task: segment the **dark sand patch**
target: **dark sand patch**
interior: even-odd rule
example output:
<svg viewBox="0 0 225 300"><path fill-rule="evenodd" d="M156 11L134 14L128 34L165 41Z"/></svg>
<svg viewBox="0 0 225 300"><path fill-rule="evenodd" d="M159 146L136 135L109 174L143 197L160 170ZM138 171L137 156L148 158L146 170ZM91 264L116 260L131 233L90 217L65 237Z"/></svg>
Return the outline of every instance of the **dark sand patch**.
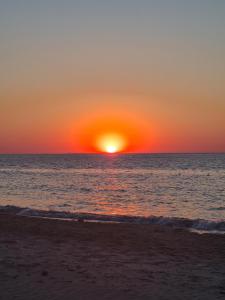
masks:
<svg viewBox="0 0 225 300"><path fill-rule="evenodd" d="M181 230L176 230L161 226L126 224L108 224L73 222L13 216L14 215L0 214L0 299L6 300L17 299L71 299L179 299L224 299L225 295L225 236L208 234L200 235Z"/></svg>

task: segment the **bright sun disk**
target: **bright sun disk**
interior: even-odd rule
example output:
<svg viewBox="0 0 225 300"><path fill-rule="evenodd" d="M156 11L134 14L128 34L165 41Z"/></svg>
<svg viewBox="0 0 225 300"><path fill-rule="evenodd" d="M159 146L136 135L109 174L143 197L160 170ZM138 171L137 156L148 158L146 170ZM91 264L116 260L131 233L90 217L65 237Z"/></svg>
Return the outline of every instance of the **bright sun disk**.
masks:
<svg viewBox="0 0 225 300"><path fill-rule="evenodd" d="M117 134L103 134L105 135L101 135L97 140L97 147L101 152L110 153L115 153L120 152L125 149L127 143L125 138L121 135Z"/></svg>
<svg viewBox="0 0 225 300"><path fill-rule="evenodd" d="M114 153L118 151L116 146L114 145L108 145L107 147L106 145L106 150L105 148L106 152L110 153Z"/></svg>

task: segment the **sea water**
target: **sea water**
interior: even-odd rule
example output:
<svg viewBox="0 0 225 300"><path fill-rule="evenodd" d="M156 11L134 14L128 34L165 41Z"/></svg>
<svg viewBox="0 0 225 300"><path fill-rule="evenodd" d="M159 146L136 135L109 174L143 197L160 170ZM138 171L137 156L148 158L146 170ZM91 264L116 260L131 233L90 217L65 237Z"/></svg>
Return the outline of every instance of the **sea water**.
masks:
<svg viewBox="0 0 225 300"><path fill-rule="evenodd" d="M82 217L97 220L110 220L146 223L162 223L172 225L179 225L201 229L225 231L225 154L106 154L64 154L62 155L0 155L0 201L1 209L16 209L19 214L24 214L67 217Z"/></svg>

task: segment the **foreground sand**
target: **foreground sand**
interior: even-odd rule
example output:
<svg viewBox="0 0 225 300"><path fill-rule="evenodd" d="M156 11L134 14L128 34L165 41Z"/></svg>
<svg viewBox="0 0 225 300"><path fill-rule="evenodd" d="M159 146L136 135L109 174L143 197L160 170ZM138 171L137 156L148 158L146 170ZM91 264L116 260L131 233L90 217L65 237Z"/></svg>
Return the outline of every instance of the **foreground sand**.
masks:
<svg viewBox="0 0 225 300"><path fill-rule="evenodd" d="M225 236L205 235L199 235L181 230L176 230L164 227L147 225L83 223L31 218L0 214L0 299L8 300L15 299L43 299L104 299L225 299Z"/></svg>

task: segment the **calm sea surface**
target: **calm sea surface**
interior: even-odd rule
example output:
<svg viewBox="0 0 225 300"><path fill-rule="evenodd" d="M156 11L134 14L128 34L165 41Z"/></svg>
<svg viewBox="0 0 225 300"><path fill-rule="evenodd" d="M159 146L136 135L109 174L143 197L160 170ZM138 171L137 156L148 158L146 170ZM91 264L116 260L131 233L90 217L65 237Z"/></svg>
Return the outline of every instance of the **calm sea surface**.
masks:
<svg viewBox="0 0 225 300"><path fill-rule="evenodd" d="M225 221L225 154L146 154L124 155L76 155L0 155L0 206L10 205L45 210L91 213L107 215L149 216L180 217L190 219L202 219L210 221Z"/></svg>

